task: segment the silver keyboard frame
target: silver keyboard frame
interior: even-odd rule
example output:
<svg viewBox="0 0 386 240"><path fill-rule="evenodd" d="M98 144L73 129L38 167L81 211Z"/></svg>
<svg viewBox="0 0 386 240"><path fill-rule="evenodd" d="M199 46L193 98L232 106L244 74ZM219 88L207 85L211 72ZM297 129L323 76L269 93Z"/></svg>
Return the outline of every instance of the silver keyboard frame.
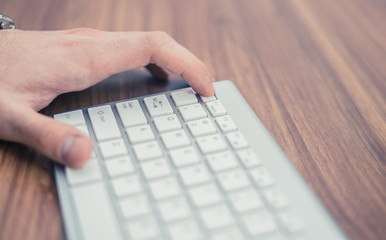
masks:
<svg viewBox="0 0 386 240"><path fill-rule="evenodd" d="M333 239L335 240L347 238L327 211L283 152L234 84L234 83L228 80L213 83L216 89L216 96L221 102L235 123L238 128L244 135L250 146L257 154L262 163L262 165L266 167L273 177L277 186L282 190L290 203L291 208L300 218L305 223L305 227L311 239L320 240ZM55 163L54 169L58 193L61 209L67 239L82 239L82 234L72 198L69 185L67 182L63 166ZM137 99L145 110L146 108L143 103L143 98L150 96L162 94L168 94L173 91L169 91L160 93L98 105L97 106L110 104L123 135L125 130L119 117L115 104L124 101ZM82 110L91 136L95 136L91 124L87 111L88 107L79 109ZM175 104L171 104L175 112L176 110ZM144 111L145 115L149 118L148 112ZM111 189L107 189L111 198ZM102 170L105 177L107 172ZM93 143L97 146L95 138ZM99 155L97 148L95 153ZM127 138L124 138L127 144Z"/></svg>

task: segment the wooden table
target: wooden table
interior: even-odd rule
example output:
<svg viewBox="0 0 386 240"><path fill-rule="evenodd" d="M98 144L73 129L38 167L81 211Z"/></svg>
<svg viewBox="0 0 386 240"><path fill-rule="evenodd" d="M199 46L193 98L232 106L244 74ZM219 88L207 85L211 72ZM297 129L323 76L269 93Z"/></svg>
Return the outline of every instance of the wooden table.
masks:
<svg viewBox="0 0 386 240"><path fill-rule="evenodd" d="M217 79L230 79L234 81L255 111L307 182L351 239L385 239L386 233L386 100L386 3L382 0L293 0L258 1L252 0L201 0L189 1L167 0L158 1L98 0L91 1L81 0L0 0L0 11L14 18L19 29L46 30L89 27L112 31L151 30L164 30L203 60ZM65 239L51 163L29 148L18 144L2 141L0 145L0 239ZM174 77L168 82L155 82L147 72L139 70L115 75L109 79L85 91L62 95L41 112L45 114L157 92L185 85L181 79Z"/></svg>

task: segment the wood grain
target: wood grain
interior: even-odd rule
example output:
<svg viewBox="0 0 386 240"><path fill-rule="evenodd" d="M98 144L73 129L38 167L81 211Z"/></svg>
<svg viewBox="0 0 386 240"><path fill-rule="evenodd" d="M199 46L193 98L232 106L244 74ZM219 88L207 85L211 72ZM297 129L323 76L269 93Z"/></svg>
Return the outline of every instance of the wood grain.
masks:
<svg viewBox="0 0 386 240"><path fill-rule="evenodd" d="M0 11L14 18L19 29L50 30L80 27L89 27L113 31L137 30L141 31L160 30L165 31L203 60L217 79L232 79L296 167L342 228L351 239L383 239L386 234L386 121L386 2L381 0L335 0L321 1L313 0L291 1L280 0L268 1L205 0L187 1L170 0L156 1L95 0L91 2L84 0L16 0L0 0ZM0 145L0 239L65 239L53 175L50 162L25 146L2 141ZM83 92L66 94L59 97L41 112L45 114L152 93L185 85L180 78L174 77L170 82L157 82L143 69L119 74Z"/></svg>

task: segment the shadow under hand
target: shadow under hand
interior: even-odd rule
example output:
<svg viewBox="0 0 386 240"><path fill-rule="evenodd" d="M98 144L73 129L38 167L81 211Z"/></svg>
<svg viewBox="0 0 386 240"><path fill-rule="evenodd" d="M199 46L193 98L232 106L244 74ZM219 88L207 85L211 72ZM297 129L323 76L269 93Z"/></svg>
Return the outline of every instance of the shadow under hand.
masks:
<svg viewBox="0 0 386 240"><path fill-rule="evenodd" d="M76 92L66 93L59 96L50 104L45 108L40 111L42 114L49 115L58 112L100 104L142 96L170 90L174 90L190 86L180 77L169 73L168 79L155 78L151 73L144 69L137 69L116 74L89 88L82 91Z"/></svg>

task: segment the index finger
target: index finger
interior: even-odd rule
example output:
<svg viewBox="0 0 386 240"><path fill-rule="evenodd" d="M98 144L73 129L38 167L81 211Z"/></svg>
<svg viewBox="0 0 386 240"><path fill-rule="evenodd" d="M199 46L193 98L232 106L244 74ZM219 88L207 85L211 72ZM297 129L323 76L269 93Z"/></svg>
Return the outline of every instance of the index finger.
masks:
<svg viewBox="0 0 386 240"><path fill-rule="evenodd" d="M79 56L79 51L86 51L85 54L90 56L93 73L97 75L95 81L100 81L99 77L105 77L120 72L146 66L150 63L155 64L175 74L182 76L189 85L198 93L204 96L212 96L215 92L210 73L204 64L188 50L179 44L167 34L163 32L104 32L89 29L79 32L72 30L67 33L85 36L87 39L87 49L82 48L77 50Z"/></svg>

